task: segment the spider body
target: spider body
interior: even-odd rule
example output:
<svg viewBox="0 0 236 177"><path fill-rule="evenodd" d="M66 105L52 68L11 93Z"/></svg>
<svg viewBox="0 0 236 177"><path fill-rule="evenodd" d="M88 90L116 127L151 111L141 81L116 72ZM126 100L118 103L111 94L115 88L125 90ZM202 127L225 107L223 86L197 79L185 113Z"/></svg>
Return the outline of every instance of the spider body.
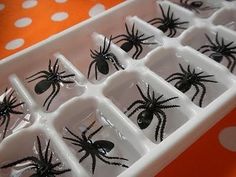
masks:
<svg viewBox="0 0 236 177"><path fill-rule="evenodd" d="M148 21L148 23L150 23L152 25L161 24L156 28L158 28L165 33L168 31L169 31L168 35L166 36L170 37L174 37L176 35L177 31L177 29L187 29L181 25L187 24L190 22L184 21L180 22L180 18L174 18L174 13L172 12L170 12L170 5L168 8L167 13L165 13L161 5L159 5L160 7L163 18L154 18Z"/></svg>
<svg viewBox="0 0 236 177"><path fill-rule="evenodd" d="M199 51L204 54L210 52L210 55L207 55L214 60L219 63L223 61L224 56L228 63L227 67L232 73L234 69L236 64L236 55L235 57L236 51L236 45L232 45L235 43L233 41L228 43L226 43L224 38L220 38L222 39L220 41L218 33L217 31L215 38L215 42L212 41L210 37L206 34L205 35L209 43L209 44L201 46L198 50Z"/></svg>
<svg viewBox="0 0 236 177"><path fill-rule="evenodd" d="M129 106L125 112L125 114L131 110L132 109L133 109L128 115L128 117L130 117L135 113L140 110L143 110L138 114L137 118L137 122L138 126L142 129L146 129L151 123L155 115L158 120L158 124L155 131L155 139L157 142L158 136L159 132L160 134L160 141L162 141L164 136L164 131L167 119L164 109L179 107L179 105L164 105L164 103L166 103L171 100L178 98L179 97L174 97L164 100L160 99L164 96L162 95L158 96L160 97L156 97L154 91L152 91L152 95L150 95L150 93L149 84L147 90L147 95L145 96L142 91L138 85L136 85L137 88L143 100L139 100L135 101Z"/></svg>
<svg viewBox="0 0 236 177"><path fill-rule="evenodd" d="M85 155L79 160L79 163L83 162L84 159L90 156L91 156L92 162L92 173L94 174L95 169L96 165L96 158L100 159L103 162L109 165L114 165L123 167L128 168L128 166L124 164L117 162L113 161L116 160L120 160L127 161L129 160L124 158L118 157L112 157L107 155L114 147L114 143L111 142L106 140L99 140L93 141L92 138L95 135L104 127L102 126L100 127L89 135L87 136L86 137L86 133L92 128L95 123L95 121L94 121L83 131L81 137L80 137L67 128L66 129L70 134L73 137L63 137L63 138L72 142L70 143L81 148L77 151L80 153L84 151Z"/></svg>
<svg viewBox="0 0 236 177"><path fill-rule="evenodd" d="M50 88L52 88L52 92L50 94L46 99L43 104L43 106L46 106L46 110L48 110L52 101L56 97L60 90L61 86L60 84L62 83L67 84L71 84L75 82L71 80L67 80L67 78L69 78L75 76L74 74L70 74L66 75L65 74L66 71L59 71L58 58L52 68L51 65L51 60L49 60L48 71L45 70L38 72L27 78L28 82L29 83L39 79L42 79L35 85L34 90L36 94L41 94L48 90Z"/></svg>
<svg viewBox="0 0 236 177"><path fill-rule="evenodd" d="M3 132L2 139L4 139L6 135L7 129L9 125L11 115L14 114L23 114L23 112L15 110L18 107L24 104L23 102L19 103L17 103L17 98L15 97L13 97L14 91L12 91L9 95L9 96L6 95L7 93L7 87L5 91L5 95L4 97L2 101L0 101L0 127L4 125L5 123L5 127Z"/></svg>
<svg viewBox="0 0 236 177"><path fill-rule="evenodd" d="M110 52L111 39L110 39L108 44L106 47L106 38L104 38L104 42L102 47L101 45L99 51L95 50L90 50L91 54L90 55L94 60L90 63L88 73L87 79L88 77L89 79L91 68L95 63L95 77L97 81L97 70L101 73L105 75L107 75L109 72L109 66L108 62L114 63L113 64L116 70L123 69L124 69L120 63L119 62L117 58L114 54Z"/></svg>
<svg viewBox="0 0 236 177"><path fill-rule="evenodd" d="M195 12L199 14L201 10L202 11L211 10L216 9L216 7L212 7L208 6L202 7L204 6L204 2L200 1L196 1L184 0L180 0L180 3L179 4L183 7L190 10Z"/></svg>
<svg viewBox="0 0 236 177"><path fill-rule="evenodd" d="M196 91L192 98L192 102L200 92L200 89L202 89L202 93L201 93L199 102L199 106L202 107L202 105L203 99L206 93L206 88L204 84L206 82L217 83L217 81L211 80L208 78L213 76L215 75L203 75L204 72L201 72L197 73L194 68L191 72L190 67L190 65L189 64L186 71L180 63L179 66L181 70L181 72L176 73L172 74L165 80L169 82L176 81L175 85L174 86L179 90L184 93L191 89L193 86L196 90Z"/></svg>
<svg viewBox="0 0 236 177"><path fill-rule="evenodd" d="M143 46L146 45L154 45L158 43L150 42L145 42L145 40L147 40L155 36L152 35L147 37L144 37L144 33L140 33L137 29L135 32L135 24L132 25L132 27L131 32L129 29L127 25L128 24L125 24L126 32L128 34L123 34L115 36L117 37L112 38L112 40L116 39L120 39L115 43L123 42L121 45L121 49L122 49L126 52L128 52L135 48L135 51L133 55L132 54L132 58L137 59L139 57L143 50Z"/></svg>
<svg viewBox="0 0 236 177"><path fill-rule="evenodd" d="M37 137L38 155L40 157L30 156L26 157L11 163L4 165L0 167L2 169L11 167L15 166L24 162L29 162L27 161L31 162L26 164L28 165L24 165L34 172L30 177L54 177L65 173L71 171L70 169L61 169L61 167L60 167L61 163L60 162L52 163L53 154L51 151L51 153L49 152L50 140L48 142L46 147L45 154L43 154L43 153L40 140L38 136ZM60 168L60 169L54 169L56 168Z"/></svg>

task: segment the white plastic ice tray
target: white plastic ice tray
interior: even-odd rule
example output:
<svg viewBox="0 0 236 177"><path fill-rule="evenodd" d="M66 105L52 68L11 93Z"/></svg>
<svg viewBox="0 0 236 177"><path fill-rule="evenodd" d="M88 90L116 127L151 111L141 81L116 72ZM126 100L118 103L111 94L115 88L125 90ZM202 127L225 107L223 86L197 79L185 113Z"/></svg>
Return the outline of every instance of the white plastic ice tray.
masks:
<svg viewBox="0 0 236 177"><path fill-rule="evenodd" d="M131 177L135 176L144 177L154 176L232 109L236 107L236 68L234 68L236 55L236 3L218 0L206 1L202 4L198 1L182 0L183 5L192 5L189 10L179 5L181 1L129 0L94 18L74 26L40 43L0 61L1 88L0 119L0 167L28 156L40 157L38 135L44 156L53 152L52 164L61 161L62 165L55 170L72 169L60 176L86 177L91 176L101 177L108 176ZM99 51L99 46L103 47L105 35L107 47L111 34L113 38L121 34L126 34L125 23L130 33L134 24L133 34L137 33L140 38L149 38L143 43L154 43L148 45L134 46L125 40L115 43L124 36L113 39L109 51L115 55L118 61L111 62L107 60L108 66L104 64L92 65L90 75L87 79L89 66L93 60L90 56L90 49ZM29 159L11 167L0 169L0 176L29 176L35 173L35 169L26 169L28 165L36 161ZM188 85L191 77L176 84L184 76L180 74L173 76L171 82L166 82L167 77L174 73L182 73L179 63L186 72L203 73L193 76L213 75L208 77L202 77L203 80L213 80L218 82L205 82ZM186 28L169 31L159 24L149 24L160 21L163 17L161 7L166 16L171 16L179 22L187 22L176 26ZM59 72L66 71L60 75L75 74L62 79L66 81L72 81L75 83L64 83L54 84L45 80L50 69L56 71L59 65ZM157 111L151 120L154 110L145 105L140 91L149 99L156 98L163 94L158 103L163 106L156 107ZM77 143L62 137L73 137L68 129L81 138ZM96 150L79 151L86 141ZM223 56L217 46L224 44L227 49ZM51 95L52 100L51 105L48 100L44 107L43 103ZM164 103L160 102L173 97L178 97ZM202 108L198 105L203 94ZM206 46L197 51L202 45L211 45L212 47ZM134 105L130 104L137 100L142 100ZM167 105L179 105L168 109ZM157 126L160 121L162 127L158 130ZM163 141L161 141L161 129L163 130ZM49 138L51 142L47 151L47 147ZM97 80L94 73L97 68ZM34 76L38 71L44 71ZM81 137L83 131L86 137ZM166 36L174 34L172 38ZM119 68L118 72L113 64ZM48 65L51 58L51 67ZM165 116L167 121L164 127ZM109 55L113 60L115 56ZM141 105L140 109L134 109ZM4 133L6 137L2 140ZM148 86L150 90L148 95Z"/></svg>

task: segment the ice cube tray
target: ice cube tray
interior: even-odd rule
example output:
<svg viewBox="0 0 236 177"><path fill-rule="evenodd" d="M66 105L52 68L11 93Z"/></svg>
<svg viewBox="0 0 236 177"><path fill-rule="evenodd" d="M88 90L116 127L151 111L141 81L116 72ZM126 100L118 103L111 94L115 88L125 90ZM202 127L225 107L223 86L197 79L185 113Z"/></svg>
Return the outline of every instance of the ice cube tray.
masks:
<svg viewBox="0 0 236 177"><path fill-rule="evenodd" d="M1 85L1 102L6 97L12 100L19 100L13 104L21 104L13 110L24 114L11 114L6 136L0 143L0 166L28 156L39 156L37 136L41 139L42 149L45 153L48 140L51 139L50 152L53 152L53 162L63 162L58 170L70 168L71 171L60 176L78 176L82 177L93 176L129 176L154 176L169 163L226 114L236 106L236 69L231 69L236 56L230 57L231 65L226 57L218 62L209 57L211 53L203 54L197 50L204 45L209 45L206 35L215 43L217 34L220 42L223 37L226 45L235 42L229 47L236 46L235 18L236 2L218 1L204 1L203 10L189 9L182 7L179 0L168 1L140 0L129 0L98 16L70 28L44 41L25 50L0 61ZM114 43L118 40L112 40L110 51L116 56L123 69L117 70L109 63L109 73L105 75L99 72L96 80L94 64L92 67L89 78L87 77L89 66L93 60L90 56L90 49L99 51L99 46L103 45L105 36L108 44L109 37L126 33L125 23L130 31L135 23L134 30L145 36L154 36L143 42L156 43L144 46L138 58L134 60L135 47L127 53L121 49L123 43ZM158 120L155 116L149 126L141 130L137 118L141 114L139 110L129 117L125 113L130 104L137 100L142 99L138 90L137 85L146 96L149 84L150 93L154 92L157 97L163 94L162 100L177 97L167 104L180 106L164 110L167 120L162 141L154 136ZM62 137L70 137L67 127L74 133L80 135L91 125L93 125L91 129L86 132L88 136L103 126L92 138L93 142L104 140L114 143L114 148L104 154L110 157L125 158L129 161L118 159L106 160L129 166L128 168L106 163L100 159L96 159L96 166L93 174L94 160L89 156L79 163L80 159L84 156L84 152L78 153L78 148ZM191 102L192 97L196 92L194 88L184 93L174 87L175 83L164 80L172 74L181 71L179 63L186 71L189 65L189 70L198 73L202 72L206 75L214 75L210 78L218 82L205 84L206 92L201 108L199 104L199 95ZM60 84L60 91L52 101L48 110L43 104L53 89L51 85L41 84L45 90L38 90L41 94L35 93L37 84L41 79L30 82L27 78L40 71L48 71L50 58L52 67L58 59L59 71L64 71L68 74L75 74L70 78L75 82L71 84ZM147 22L151 19L162 16L161 7L167 14L169 6L175 18L189 22L184 24L184 29L178 29L173 37L167 37L173 32L161 30ZM32 172L26 169L26 164L0 170L0 176L29 176ZM2 116L0 122L5 125L7 121L7 116ZM4 135L5 126L0 126L1 139ZM191 5L192 1L183 0L184 5ZM201 86L200 93L204 90ZM100 149L102 154L105 151ZM208 6L213 8L204 8Z"/></svg>

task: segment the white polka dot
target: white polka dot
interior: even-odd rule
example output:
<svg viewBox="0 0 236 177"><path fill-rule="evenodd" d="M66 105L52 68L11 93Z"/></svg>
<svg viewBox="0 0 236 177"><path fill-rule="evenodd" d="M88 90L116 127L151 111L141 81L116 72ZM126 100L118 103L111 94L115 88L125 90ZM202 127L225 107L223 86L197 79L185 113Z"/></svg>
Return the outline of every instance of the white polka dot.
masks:
<svg viewBox="0 0 236 177"><path fill-rule="evenodd" d="M5 7L5 5L1 3L0 4L0 11L4 9Z"/></svg>
<svg viewBox="0 0 236 177"><path fill-rule="evenodd" d="M15 26L20 28L28 26L32 23L32 19L28 17L24 17L24 18L19 19L15 22Z"/></svg>
<svg viewBox="0 0 236 177"><path fill-rule="evenodd" d="M220 132L219 137L219 141L223 147L229 150L230 151L236 152L236 127L228 127L224 129Z"/></svg>
<svg viewBox="0 0 236 177"><path fill-rule="evenodd" d="M55 2L60 3L64 3L68 1L66 0L55 0Z"/></svg>
<svg viewBox="0 0 236 177"><path fill-rule="evenodd" d="M105 6L101 4L97 4L91 8L89 12L89 16L91 17L95 16L100 13L105 11Z"/></svg>
<svg viewBox="0 0 236 177"><path fill-rule="evenodd" d="M31 8L37 5L38 4L37 0L25 0L22 5L22 7L26 9Z"/></svg>
<svg viewBox="0 0 236 177"><path fill-rule="evenodd" d="M68 18L69 14L68 16L68 13L64 12L56 12L58 13L54 13L51 17L51 20L54 21L59 21L57 22L62 21Z"/></svg>
<svg viewBox="0 0 236 177"><path fill-rule="evenodd" d="M24 39L18 38L19 39L15 39L7 43L5 47L7 50L12 50L16 49L20 47L24 44Z"/></svg>

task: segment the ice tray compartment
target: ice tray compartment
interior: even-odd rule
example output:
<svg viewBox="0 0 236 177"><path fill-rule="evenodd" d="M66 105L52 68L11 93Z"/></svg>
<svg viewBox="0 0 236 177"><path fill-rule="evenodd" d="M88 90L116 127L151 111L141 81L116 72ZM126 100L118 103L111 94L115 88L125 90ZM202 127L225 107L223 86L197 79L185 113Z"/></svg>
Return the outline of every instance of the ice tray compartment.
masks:
<svg viewBox="0 0 236 177"><path fill-rule="evenodd" d="M62 113L54 122L55 126L57 130L60 134L63 139L64 143L66 143L72 153L77 159L78 164L81 158L86 157L80 164L85 168L87 172L94 176L116 176L123 171L128 168L121 165L129 166L133 164L136 160L140 158L140 155L121 132L117 129L113 123L109 120L109 116L105 115L98 108L97 103L94 99L89 99L85 100L76 101L72 107L74 108L78 107L81 109L78 111L74 111L71 115L71 107L68 107L68 110L64 110L64 112L70 112L70 114L66 114ZM83 144L87 143L87 139L85 138L89 138L89 142L95 143L93 146L100 141L105 141L109 144L113 144L114 146L111 150L103 155L101 155L106 148L105 144L101 150L99 147L100 154L97 155L88 149L83 151L77 152L83 147L87 147ZM76 138L71 133L80 137L84 141L80 141L81 146L71 144L74 142L65 138ZM129 160L123 160L118 158L124 158ZM92 169L93 164L94 166L95 164L94 171ZM86 152L90 153L86 156ZM65 122L65 115L67 118ZM87 137L83 137L84 134ZM101 170L105 168L107 170ZM94 155L95 159L92 158Z"/></svg>
<svg viewBox="0 0 236 177"><path fill-rule="evenodd" d="M39 159L39 145L37 141L37 137L39 137L39 142L41 146L43 154L45 158L46 150L46 148L48 144L49 140L44 133L40 130L36 130L28 129L29 130L24 130L20 132L17 138L14 137L7 142L3 143L3 148L0 149L0 153L2 154L0 158L0 162L1 166L14 162L21 159L34 156L38 159ZM27 161L23 161L17 165L16 165L11 168L0 169L0 173L2 177L17 176L21 175L19 176L26 177L32 175L32 172L27 169L31 168L26 166L34 162L29 160ZM63 159L59 159L58 153L52 141L51 141L49 145L48 154L48 159L52 152L52 162L53 164L61 162L62 164L58 167L54 169L56 170L61 170L68 169L67 165L63 163ZM68 176L68 175L63 174L60 176L64 177ZM73 176L71 172L67 172L71 174L69 176ZM11 149L7 148L8 146L12 147ZM19 152L19 146L22 147Z"/></svg>
<svg viewBox="0 0 236 177"><path fill-rule="evenodd" d="M218 28L218 30L212 30L205 28L195 28L187 33L185 37L182 40L182 44L188 46L189 46L202 53L209 57L209 60L212 60L223 65L229 69L232 73L236 74L236 68L235 70L236 60L235 62L236 54L235 55L236 47L236 36L232 34L231 35L228 33L223 29ZM217 50L223 50L223 52L219 52L219 55ZM217 47L221 48L217 49Z"/></svg>
<svg viewBox="0 0 236 177"><path fill-rule="evenodd" d="M156 83L152 79L148 79L148 77L137 77L140 75L137 73L127 73L122 75L126 79L121 82L113 88L109 88L105 89L104 93L122 112L126 114L127 118L128 118L135 124L137 128L141 129L146 136L154 143L160 143L160 131L158 138L155 138L155 133L159 120L161 124L162 124L166 116L166 125L164 126L163 139L167 137L177 129L183 125L190 117L191 113L185 109L184 112L184 107L180 100L180 98L169 91L166 91L166 88ZM157 111L155 115L154 113L150 124L145 128L141 128L139 124L140 119L137 117L141 115L141 112L145 110L145 108L138 108L141 104L139 103L131 106L134 102L140 100L144 100L139 92L138 87L140 88L144 96L148 99L148 84L149 86L149 93L152 98L153 90L156 99L162 95L164 96L158 101L163 101L172 98L174 98L162 105L179 105L177 107L162 109L163 114ZM160 116L160 120L158 119L157 114L161 115ZM131 109L127 110L130 105ZM111 81L111 85L115 84ZM144 80L151 80L148 82ZM119 91L122 90L122 92Z"/></svg>

